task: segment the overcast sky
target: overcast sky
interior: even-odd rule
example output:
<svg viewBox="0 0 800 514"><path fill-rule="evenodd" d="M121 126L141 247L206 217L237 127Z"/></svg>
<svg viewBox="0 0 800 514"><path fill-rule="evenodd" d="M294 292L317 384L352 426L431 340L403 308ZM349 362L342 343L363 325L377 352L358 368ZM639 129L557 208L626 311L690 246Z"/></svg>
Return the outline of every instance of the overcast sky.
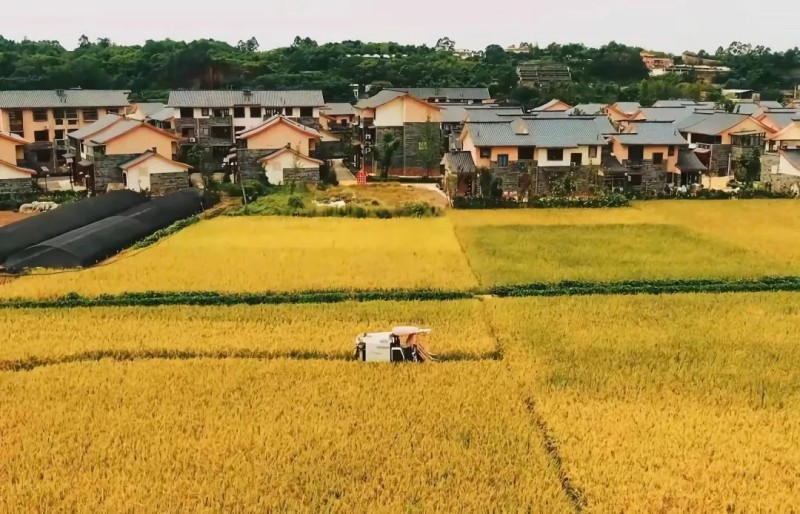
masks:
<svg viewBox="0 0 800 514"><path fill-rule="evenodd" d="M545 2L530 0L497 0L493 1L377 0L232 0L228 1L144 0L125 1L103 0L37 0L33 2L4 1L0 18L0 35L12 39L54 39L73 49L84 32L91 39L106 37L119 44L141 44L147 39L171 38L181 40L211 38L232 43L255 36L263 49L288 46L296 35L311 37L321 43L349 39L434 45L438 37L449 36L461 48L482 49L492 42L506 46L526 40L544 46L552 42L579 42L595 46L614 40L635 46L678 53L684 50L714 50L736 40L784 50L798 45L797 15L800 10L795 0L751 1L747 0L556 0Z"/></svg>

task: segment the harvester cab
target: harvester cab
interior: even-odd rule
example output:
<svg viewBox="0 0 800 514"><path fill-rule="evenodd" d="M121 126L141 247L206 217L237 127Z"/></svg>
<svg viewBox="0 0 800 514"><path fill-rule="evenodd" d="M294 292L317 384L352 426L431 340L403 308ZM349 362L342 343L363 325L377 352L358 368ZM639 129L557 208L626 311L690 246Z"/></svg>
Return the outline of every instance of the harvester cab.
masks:
<svg viewBox="0 0 800 514"><path fill-rule="evenodd" d="M365 333L357 336L355 344L355 356L357 360L367 362L432 362L436 359L428 350L423 341L423 337L431 333L432 329L425 329L414 327L395 327L391 332L371 333Z"/></svg>

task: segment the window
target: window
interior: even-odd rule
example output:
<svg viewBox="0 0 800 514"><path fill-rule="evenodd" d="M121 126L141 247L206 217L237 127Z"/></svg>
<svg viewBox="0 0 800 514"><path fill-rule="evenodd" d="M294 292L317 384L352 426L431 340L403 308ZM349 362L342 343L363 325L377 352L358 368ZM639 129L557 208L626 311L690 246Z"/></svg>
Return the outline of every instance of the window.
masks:
<svg viewBox="0 0 800 514"><path fill-rule="evenodd" d="M201 116L207 117L210 116L210 112L209 108L201 108Z"/></svg>
<svg viewBox="0 0 800 514"><path fill-rule="evenodd" d="M192 108L180 108L180 118L189 118L193 119L194 117L194 109Z"/></svg>
<svg viewBox="0 0 800 514"><path fill-rule="evenodd" d="M44 129L46 130L42 130L36 131L34 133L34 141L37 142L44 142L49 141L49 130Z"/></svg>
<svg viewBox="0 0 800 514"><path fill-rule="evenodd" d="M95 148L94 146L93 154L96 156L104 156L106 152L106 150L105 146L96 146Z"/></svg>
<svg viewBox="0 0 800 514"><path fill-rule="evenodd" d="M253 118L261 118L262 114L260 113L262 112L260 107L251 107L250 110L250 117Z"/></svg>
<svg viewBox="0 0 800 514"><path fill-rule="evenodd" d="M84 109L83 112L83 117L84 121L96 121L98 118L98 113L97 109Z"/></svg>
<svg viewBox="0 0 800 514"><path fill-rule="evenodd" d="M46 109L34 109L33 112L33 121L38 122L44 122L48 121L48 110Z"/></svg>
<svg viewBox="0 0 800 514"><path fill-rule="evenodd" d="M570 164L573 166L581 166L582 164L582 155L584 154L578 153L571 153L570 158Z"/></svg>
<svg viewBox="0 0 800 514"><path fill-rule="evenodd" d="M311 107L302 107L300 110L300 116L303 117L313 117L313 108Z"/></svg>
<svg viewBox="0 0 800 514"><path fill-rule="evenodd" d="M202 127L201 130L201 135L205 136L209 136L209 128L207 127Z"/></svg>
<svg viewBox="0 0 800 514"><path fill-rule="evenodd" d="M225 117L229 116L229 110L227 109L213 109L212 113L214 118L215 117Z"/></svg>
<svg viewBox="0 0 800 514"><path fill-rule="evenodd" d="M500 167L504 167L508 166L509 158L507 154L499 154L497 158L497 165Z"/></svg>
<svg viewBox="0 0 800 514"><path fill-rule="evenodd" d="M285 112L285 116L290 117L292 117L294 113L294 108L292 107L286 107L284 111Z"/></svg>
<svg viewBox="0 0 800 514"><path fill-rule="evenodd" d="M592 147L589 147L589 158L592 159L597 157L598 153L598 147L594 146L590 146Z"/></svg>
<svg viewBox="0 0 800 514"><path fill-rule="evenodd" d="M233 117L236 118L244 118L245 116L245 108L243 107L234 107L233 112Z"/></svg>
<svg viewBox="0 0 800 514"><path fill-rule="evenodd" d="M54 109L53 114L54 118L58 119L62 119L66 117L64 109Z"/></svg>
<svg viewBox="0 0 800 514"><path fill-rule="evenodd" d="M108 108L107 110L107 114L113 114L118 115L119 113L119 109L117 108Z"/></svg>
<svg viewBox="0 0 800 514"><path fill-rule="evenodd" d="M534 147L518 147L518 158L521 160L534 160Z"/></svg>
<svg viewBox="0 0 800 514"><path fill-rule="evenodd" d="M62 129L58 129L60 130L55 130L55 139L57 140L64 139L64 130Z"/></svg>
<svg viewBox="0 0 800 514"><path fill-rule="evenodd" d="M483 147L485 148L480 148L480 158L482 158L487 159L491 157L491 148L489 148Z"/></svg>
<svg viewBox="0 0 800 514"><path fill-rule="evenodd" d="M68 119L68 125L76 125L78 124L78 120L76 119Z"/></svg>
<svg viewBox="0 0 800 514"><path fill-rule="evenodd" d="M631 174L627 175L628 184L631 186L641 186L642 184L642 175L640 174Z"/></svg>
<svg viewBox="0 0 800 514"><path fill-rule="evenodd" d="M237 134L246 130L246 127L244 126L235 126L234 129L234 133Z"/></svg>
<svg viewBox="0 0 800 514"><path fill-rule="evenodd" d="M564 157L564 153L563 149L547 149L547 161L563 161Z"/></svg>
<svg viewBox="0 0 800 514"><path fill-rule="evenodd" d="M654 153L653 156L653 164L658 165L663 164L664 158L664 157L663 153Z"/></svg>
<svg viewBox="0 0 800 514"><path fill-rule="evenodd" d="M422 141L418 143L419 150L426 150L428 149L428 145L426 141Z"/></svg>
<svg viewBox="0 0 800 514"><path fill-rule="evenodd" d="M674 156L675 154L675 146L669 146L668 151L668 155L670 156Z"/></svg>
<svg viewBox="0 0 800 514"><path fill-rule="evenodd" d="M69 120L77 120L78 118L78 113L77 109L65 109L65 117Z"/></svg>
<svg viewBox="0 0 800 514"><path fill-rule="evenodd" d="M181 130L181 136L184 138L190 138L195 137L195 129L192 127L183 127Z"/></svg>

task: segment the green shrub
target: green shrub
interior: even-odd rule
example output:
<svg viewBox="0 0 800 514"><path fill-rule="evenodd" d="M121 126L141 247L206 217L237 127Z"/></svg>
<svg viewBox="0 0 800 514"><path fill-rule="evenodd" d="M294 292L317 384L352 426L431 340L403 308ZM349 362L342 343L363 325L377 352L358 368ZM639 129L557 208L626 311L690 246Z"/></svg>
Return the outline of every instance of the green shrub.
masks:
<svg viewBox="0 0 800 514"><path fill-rule="evenodd" d="M289 208L296 209L305 209L305 204L302 198L296 195L291 195L288 199L287 203Z"/></svg>

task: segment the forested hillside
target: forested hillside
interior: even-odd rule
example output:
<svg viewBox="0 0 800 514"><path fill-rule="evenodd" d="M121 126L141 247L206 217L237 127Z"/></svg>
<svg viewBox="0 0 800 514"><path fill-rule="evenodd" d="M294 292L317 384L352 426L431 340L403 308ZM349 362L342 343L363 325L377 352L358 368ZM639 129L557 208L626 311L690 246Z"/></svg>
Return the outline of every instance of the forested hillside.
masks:
<svg viewBox="0 0 800 514"><path fill-rule="evenodd" d="M83 36L75 50L67 50L54 41L12 41L0 37L0 89L70 88L122 88L132 90L135 97L150 100L165 100L167 90L182 88L239 88L284 89L305 88L322 89L328 101L346 101L354 98L350 83L402 86L487 86L499 99L510 99L529 105L557 96L570 103L596 101L637 100L643 103L679 96L697 97L710 86L697 83L690 77L650 78L639 56L640 49L612 42L599 48L589 48L581 44L553 45L535 48L528 54L510 54L497 45L489 46L481 56L463 60L451 53L423 46L347 41L320 45L311 39L298 37L290 47L261 51L255 38L244 40L235 46L212 40L198 40L189 43L169 40L147 42L132 46L118 45L105 38L93 41ZM781 90L795 87L800 66L800 51L796 48L783 52L733 42L727 49L720 47L714 55L700 51L699 55L719 60L732 69L730 74L719 79L724 86L763 90L763 99L778 98ZM517 87L517 63L533 60L568 64L572 69L574 85L546 91Z"/></svg>

